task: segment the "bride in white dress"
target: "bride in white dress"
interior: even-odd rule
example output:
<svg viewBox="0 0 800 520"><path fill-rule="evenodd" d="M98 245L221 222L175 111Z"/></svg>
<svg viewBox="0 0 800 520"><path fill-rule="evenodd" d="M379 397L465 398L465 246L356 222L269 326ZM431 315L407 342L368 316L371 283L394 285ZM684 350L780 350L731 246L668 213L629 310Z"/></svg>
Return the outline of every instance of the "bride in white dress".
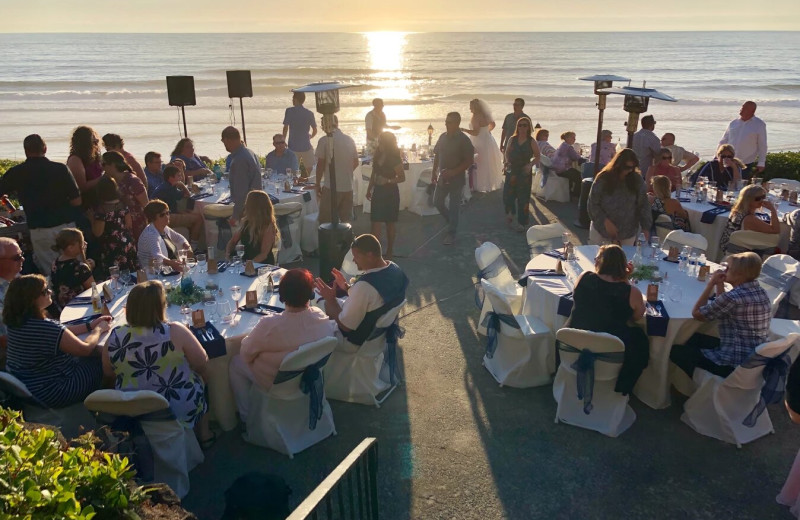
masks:
<svg viewBox="0 0 800 520"><path fill-rule="evenodd" d="M477 168L473 187L473 191L486 192L493 191L501 187L503 178L502 166L503 158L497 143L491 132L496 126L486 103L478 99L473 99L470 103L470 109L473 114L470 123L470 129L461 129L469 135L475 149L476 157L475 161Z"/></svg>

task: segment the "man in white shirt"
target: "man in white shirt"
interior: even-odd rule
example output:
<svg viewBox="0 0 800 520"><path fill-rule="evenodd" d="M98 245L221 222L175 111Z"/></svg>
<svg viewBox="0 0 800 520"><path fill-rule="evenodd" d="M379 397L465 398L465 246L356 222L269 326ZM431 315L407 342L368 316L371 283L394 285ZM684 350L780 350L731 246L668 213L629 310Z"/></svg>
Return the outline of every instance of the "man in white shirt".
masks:
<svg viewBox="0 0 800 520"><path fill-rule="evenodd" d="M679 146L675 145L675 135L672 133L665 133L661 139L661 146L667 148L672 152L672 159L671 164L680 168L681 172L688 170L699 161L699 157Z"/></svg>
<svg viewBox="0 0 800 520"><path fill-rule="evenodd" d="M660 140L653 131L656 123L655 118L651 115L647 115L642 118L641 123L641 129L634 134L633 143L632 147L639 161L639 168L643 176L644 176L650 167L656 162L655 158L660 153L661 145Z"/></svg>
<svg viewBox="0 0 800 520"><path fill-rule="evenodd" d="M335 208L341 222L348 222L352 221L353 201L353 172L360 164L358 153L353 139L341 132L338 128L338 117L333 115L334 129L331 136L323 136L318 142L316 152L317 163L315 188L319 197L319 223L331 222L331 201L329 171L330 158L328 148L328 140L333 138L333 156L335 163L335 173L336 191Z"/></svg>
<svg viewBox="0 0 800 520"><path fill-rule="evenodd" d="M755 163L755 169L760 173L764 170L767 151L767 135L765 122L754 115L757 107L756 103L752 101L746 101L739 110L740 118L730 122L718 145L731 144L734 148L736 157L749 166L742 174L744 178L750 178L750 173Z"/></svg>

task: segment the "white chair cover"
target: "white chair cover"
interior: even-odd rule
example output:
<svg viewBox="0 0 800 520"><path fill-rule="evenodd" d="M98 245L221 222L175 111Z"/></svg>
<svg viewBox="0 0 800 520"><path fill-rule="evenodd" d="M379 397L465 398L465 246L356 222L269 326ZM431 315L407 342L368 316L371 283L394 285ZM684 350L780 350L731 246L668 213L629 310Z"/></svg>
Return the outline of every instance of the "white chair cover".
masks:
<svg viewBox="0 0 800 520"><path fill-rule="evenodd" d="M680 246L687 245L691 247L699 249L705 252L708 247L708 242L706 238L699 234L687 232L683 230L674 230L669 233L666 236L663 240L664 246L676 245Z"/></svg>
<svg viewBox="0 0 800 520"><path fill-rule="evenodd" d="M537 172L534 178L534 193L546 201L566 202L570 202L569 181L567 178L560 177L551 169L548 174L546 183L541 186L543 173L541 168L552 168L552 160L543 154L540 158L540 167L537 167Z"/></svg>
<svg viewBox="0 0 800 520"><path fill-rule="evenodd" d="M598 358L594 365L594 381L591 413L585 413L585 404L578 396L578 374L572 366L579 358L579 353L567 352L561 350L560 355L561 361L556 374L553 386L553 394L557 403L556 422L561 422L596 431L611 437L616 437L628 429L636 419L636 415L628 403L629 397L613 391L621 368L621 363L610 363ZM568 328L562 328L556 334L556 340L581 351L588 350L596 354L619 353L624 351L624 345L620 339L607 333L599 333Z"/></svg>
<svg viewBox="0 0 800 520"><path fill-rule="evenodd" d="M272 449L293 458L294 454L302 451L336 433L332 412L323 391L321 408L322 414L312 430L310 423L310 394L305 394L301 389L302 374L275 385L267 392L254 383L250 392L250 410L247 420L247 431L244 437L247 442ZM333 352L338 340L331 336L301 346L295 351L287 355L281 364L279 373L301 371L327 358ZM324 372L320 370L319 377L324 378Z"/></svg>
<svg viewBox="0 0 800 520"><path fill-rule="evenodd" d="M421 173L414 189L412 203L408 209L409 211L422 216L437 215L438 211L432 203L432 196L429 195L428 190L431 183L432 168L425 168Z"/></svg>
<svg viewBox="0 0 800 520"><path fill-rule="evenodd" d="M526 232L526 237L530 253L532 258L537 255L558 247L563 245L561 241L562 234L568 230L561 224L559 222L540 225L534 225L528 228Z"/></svg>
<svg viewBox="0 0 800 520"><path fill-rule="evenodd" d="M767 408L765 408L753 426L745 426L744 421L752 412L759 401L764 383L763 376L764 365L750 368L739 366L725 379L698 368L695 369L693 380L697 389L693 395L686 401L681 420L701 434L740 446L774 431ZM785 338L763 344L756 348L756 353L767 358L775 358L794 345L796 340L800 339L800 334L793 333Z"/></svg>
<svg viewBox="0 0 800 520"><path fill-rule="evenodd" d="M302 251L311 253L318 249L318 230L319 226L318 217L318 211L304 216L302 220L301 241L301 247Z"/></svg>
<svg viewBox="0 0 800 520"><path fill-rule="evenodd" d="M282 218L288 219L288 226L281 228L281 247L276 260L279 264L283 264L302 261L301 237L302 215L303 205L298 202L288 202L274 205L274 213L279 225ZM288 228L288 237L286 232Z"/></svg>
<svg viewBox="0 0 800 520"><path fill-rule="evenodd" d="M665 214L661 214L656 217L655 223L655 227L656 233L659 238L663 243L666 238L673 230L673 225L672 220L669 215Z"/></svg>
<svg viewBox="0 0 800 520"><path fill-rule="evenodd" d="M513 277L506 264L501 251L496 245L490 242L485 242L475 250L475 258L479 271L492 271L486 278L491 284L501 292L508 301L513 313L517 314L521 311L523 296L523 289ZM486 314L491 310L491 305L485 298L482 305L477 329L479 333L486 335L486 328L482 325Z"/></svg>
<svg viewBox="0 0 800 520"><path fill-rule="evenodd" d="M770 256L765 260L762 266L762 270L758 280L761 286L767 293L770 299L772 307L772 315L775 316L779 306L784 297L791 292L796 285L799 286L796 282L800 274L800 262L788 255L779 254Z"/></svg>
<svg viewBox="0 0 800 520"><path fill-rule="evenodd" d="M385 357L387 344L385 331L377 336L364 342L361 346L355 345L344 339L337 345L324 369L325 375L325 390L328 398L336 400L369 405L379 406L391 393L397 385L391 378L385 365ZM401 304L389 310L376 321L376 329L386 328L394 323L406 302L405 299Z"/></svg>
<svg viewBox="0 0 800 520"><path fill-rule="evenodd" d="M167 483L180 498L186 497L190 489L189 472L204 460L204 456L192 428L184 428L176 419L162 421L139 421L151 447L154 458L154 482ZM169 409L168 401L157 392L146 390L125 392L117 390L106 389L93 392L83 402L87 410L119 416L135 417L143 414Z"/></svg>
<svg viewBox="0 0 800 520"><path fill-rule="evenodd" d="M499 320L499 330L496 338L497 344L493 354L484 354L483 364L500 385L521 388L539 386L549 384L555 371L555 356L553 336L549 328L538 319L522 315L514 315L504 295L488 281L482 279L481 283L494 313L513 317L518 328Z"/></svg>
<svg viewBox="0 0 800 520"><path fill-rule="evenodd" d="M780 234L772 234L746 230L740 230L731 233L727 250L728 253L732 253L748 251L754 251L766 254L771 254L778 245L780 240Z"/></svg>
<svg viewBox="0 0 800 520"><path fill-rule="evenodd" d="M69 439L79 436L84 430L95 429L97 425L95 420L80 402L63 408L53 409L46 406L34 398L22 381L8 372L0 371L0 392L10 396L12 405L22 411L24 419L29 422L39 423L58 427L64 436Z"/></svg>

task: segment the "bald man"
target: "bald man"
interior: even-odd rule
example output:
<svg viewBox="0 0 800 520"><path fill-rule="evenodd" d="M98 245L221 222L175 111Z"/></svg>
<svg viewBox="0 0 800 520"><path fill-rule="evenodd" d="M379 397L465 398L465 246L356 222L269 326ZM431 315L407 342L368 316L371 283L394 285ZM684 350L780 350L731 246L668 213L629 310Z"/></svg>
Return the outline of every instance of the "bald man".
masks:
<svg viewBox="0 0 800 520"><path fill-rule="evenodd" d="M764 121L754 115L757 107L756 103L752 101L746 101L742 106L739 113L740 118L730 122L718 145L729 144L733 146L737 158L749 166L742 173L743 178L751 178L753 168L760 173L764 170L767 151L767 133Z"/></svg>
<svg viewBox="0 0 800 520"><path fill-rule="evenodd" d="M0 237L0 369L4 369L6 357L7 331L2 319L2 314L6 291L11 281L18 276L22 269L24 258L22 251L16 241L7 237Z"/></svg>

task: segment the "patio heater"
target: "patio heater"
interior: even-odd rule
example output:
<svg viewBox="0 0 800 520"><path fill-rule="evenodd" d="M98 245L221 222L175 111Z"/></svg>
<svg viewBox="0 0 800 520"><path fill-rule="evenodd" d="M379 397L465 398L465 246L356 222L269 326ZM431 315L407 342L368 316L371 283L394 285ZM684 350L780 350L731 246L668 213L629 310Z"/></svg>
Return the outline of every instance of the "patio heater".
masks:
<svg viewBox="0 0 800 520"><path fill-rule="evenodd" d="M322 116L322 128L328 137L326 157L328 158L328 183L330 194L330 222L321 224L318 230L320 266L320 277L328 283L332 280L331 268L340 268L343 260L349 248L353 238L353 233L351 225L347 223L340 223L336 206L336 181L333 138L334 126L333 122L334 114L340 110L339 95L339 90L351 86L342 84L338 82L320 82L311 84L292 90L294 92L315 93L316 109Z"/></svg>
<svg viewBox="0 0 800 520"><path fill-rule="evenodd" d="M633 148L633 136L637 129L640 114L647 111L650 98L671 102L677 102L677 99L665 94L661 93L654 89L645 88L646 81L641 88L628 86L616 88L606 88L600 91L601 94L620 94L625 96L624 99L623 109L630 114L626 126L626 130L628 134L627 144L627 148Z"/></svg>
<svg viewBox="0 0 800 520"><path fill-rule="evenodd" d="M577 79L584 81L590 81L594 82L594 92L598 97L597 107L599 112L598 117L597 136L596 140L595 153L593 158L594 164L594 176L598 173L600 168L599 159L601 144L601 136L603 128L603 121L604 111L606 107L606 101L607 93L600 90L607 89L612 87L614 81L626 81L630 82L630 79L614 75L594 75Z"/></svg>
<svg viewBox="0 0 800 520"><path fill-rule="evenodd" d="M431 149L432 141L432 137L434 133L434 128L430 122L427 128L428 140L428 144L429 154Z"/></svg>

